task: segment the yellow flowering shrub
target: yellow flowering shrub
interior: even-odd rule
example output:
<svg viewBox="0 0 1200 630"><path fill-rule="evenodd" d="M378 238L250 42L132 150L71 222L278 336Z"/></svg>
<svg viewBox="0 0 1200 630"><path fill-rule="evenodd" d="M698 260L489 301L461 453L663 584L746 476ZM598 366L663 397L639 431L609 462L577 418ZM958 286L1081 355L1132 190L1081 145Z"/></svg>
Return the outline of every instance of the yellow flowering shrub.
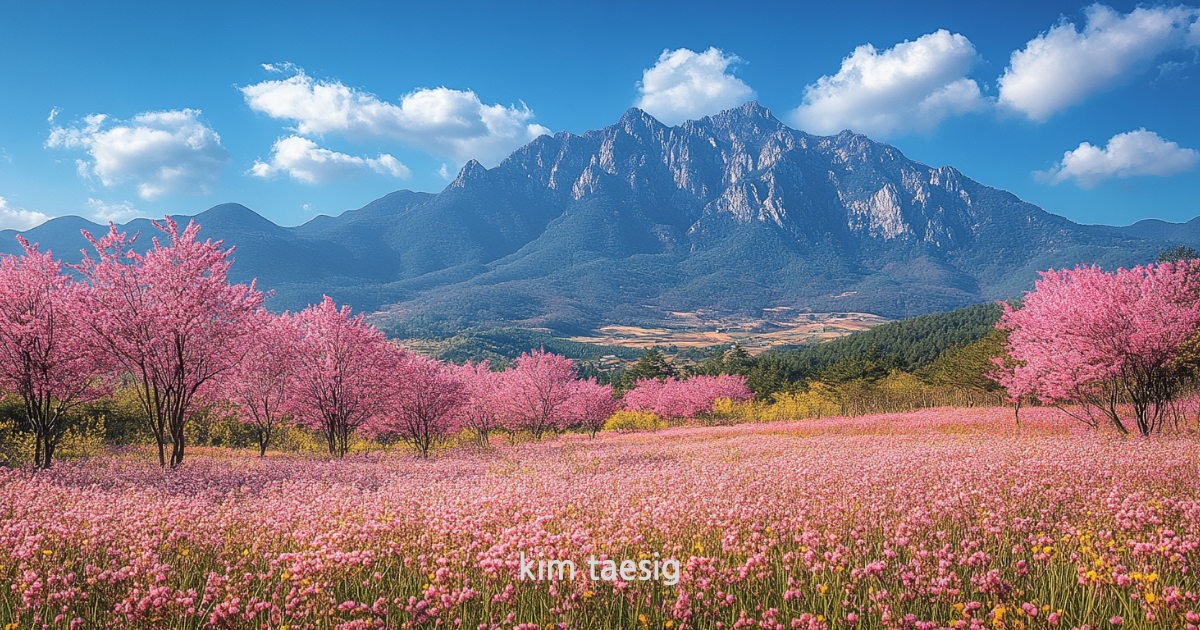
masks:
<svg viewBox="0 0 1200 630"><path fill-rule="evenodd" d="M666 426L665 422L654 413L646 411L635 411L621 410L612 415L606 422L604 427L604 431L630 432L655 431Z"/></svg>

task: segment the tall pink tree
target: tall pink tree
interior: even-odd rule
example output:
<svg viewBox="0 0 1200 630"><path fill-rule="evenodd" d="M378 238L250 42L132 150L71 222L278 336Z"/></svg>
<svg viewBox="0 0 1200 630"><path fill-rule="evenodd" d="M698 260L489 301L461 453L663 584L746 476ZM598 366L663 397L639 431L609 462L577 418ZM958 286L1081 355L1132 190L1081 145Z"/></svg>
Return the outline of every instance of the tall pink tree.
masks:
<svg viewBox="0 0 1200 630"><path fill-rule="evenodd" d="M1059 406L1094 427L1105 419L1121 433L1129 432L1121 418L1121 407L1127 402L1132 409L1138 432L1147 436L1159 427L1167 405L1179 390L1180 381L1176 361L1182 345L1200 326L1200 300L1197 295L1195 260L1104 272L1097 267L1081 266L1073 270L1044 271L1034 290L1026 295L1019 309L1008 305L998 327L1010 331L1007 348L1013 360L1007 367L999 362L994 376L1007 390L1010 398L1033 397Z"/></svg>
<svg viewBox="0 0 1200 630"><path fill-rule="evenodd" d="M608 418L614 414L620 407L620 401L614 398L612 385L601 386L593 379L574 381L567 405L567 413L571 421L577 424L590 433L593 438L604 426Z"/></svg>
<svg viewBox="0 0 1200 630"><path fill-rule="evenodd" d="M321 432L326 438L330 454L336 457L344 457L356 432L379 418L388 407L404 352L385 340L383 334L364 320L363 315L352 316L348 305L339 309L327 295L320 304L311 306L291 317L299 335L297 371L289 407L298 423Z"/></svg>
<svg viewBox="0 0 1200 630"><path fill-rule="evenodd" d="M469 399L465 385L453 369L431 358L405 352L394 380L393 390L388 410L368 426L372 435L390 436L398 438L418 452L422 458L427 458L431 450L450 436L460 431L463 425L460 409Z"/></svg>
<svg viewBox="0 0 1200 630"><path fill-rule="evenodd" d="M34 466L40 468L50 468L53 454L64 428L63 416L79 404L99 398L107 393L106 382L100 378L106 368L101 356L91 352L82 335L85 314L82 308L82 286L72 282L50 252L39 252L36 244L31 246L22 236L17 236L25 252L20 256L4 256L0 264L0 388L17 394L23 402L25 417L35 436Z"/></svg>
<svg viewBox="0 0 1200 630"><path fill-rule="evenodd" d="M263 321L258 326L259 334L255 337L242 361L222 381L225 394L240 410L240 422L253 426L259 446L260 457L264 457L276 431L286 417L289 400L298 375L299 333L287 314L278 316L263 312Z"/></svg>
<svg viewBox="0 0 1200 630"><path fill-rule="evenodd" d="M490 444L490 434L502 426L502 415L500 405L502 374L491 371L489 362L485 360L473 365L469 362L462 365L451 367L458 379L463 383L466 394L466 401L458 408L464 427L473 430L480 445L486 447Z"/></svg>
<svg viewBox="0 0 1200 630"><path fill-rule="evenodd" d="M625 407L632 410L650 411L665 419L682 419L693 418L699 414L711 412L717 399L729 399L735 401L745 401L753 397L753 392L746 386L744 376L723 374L716 376L693 376L685 380L670 378L664 380L646 379L638 381L632 389L625 394L623 401Z"/></svg>
<svg viewBox="0 0 1200 630"><path fill-rule="evenodd" d="M503 373L500 390L500 408L503 414L506 428L515 431L527 430L539 441L547 432L561 429L570 418L568 402L572 393L576 372L569 359L541 350L521 354L514 362L513 367Z"/></svg>
<svg viewBox="0 0 1200 630"><path fill-rule="evenodd" d="M134 249L133 242L111 224L109 233L99 240L84 232L95 249L95 259L85 251L83 262L75 267L91 285L85 294L87 340L95 352L105 354L132 382L157 444L160 466L178 467L184 461L187 419L197 406L198 394L222 375L234 368L247 352L259 321L263 296L252 285L230 285L227 276L233 250L221 248L222 241L197 241L200 226L192 221L181 233L174 220L153 223L169 240L167 245L153 238L153 247L143 255ZM169 459L164 449L171 444Z"/></svg>

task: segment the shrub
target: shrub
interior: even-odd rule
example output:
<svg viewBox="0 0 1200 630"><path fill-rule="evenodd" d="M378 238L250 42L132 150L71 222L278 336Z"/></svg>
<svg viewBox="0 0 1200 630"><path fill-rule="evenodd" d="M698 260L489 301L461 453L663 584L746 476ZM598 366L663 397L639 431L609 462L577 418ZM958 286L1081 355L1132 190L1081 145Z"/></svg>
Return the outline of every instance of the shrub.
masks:
<svg viewBox="0 0 1200 630"><path fill-rule="evenodd" d="M0 466L17 467L33 461L35 441L33 434L22 430L16 421L9 418L0 417Z"/></svg>
<svg viewBox="0 0 1200 630"><path fill-rule="evenodd" d="M60 459L74 461L87 459L105 454L105 441L106 429L104 416L98 416L84 419L74 424L61 438L54 455Z"/></svg>
<svg viewBox="0 0 1200 630"><path fill-rule="evenodd" d="M665 422L657 415L648 411L633 411L621 410L613 414L605 423L604 430L625 433L647 431L655 431L666 426Z"/></svg>
<svg viewBox="0 0 1200 630"><path fill-rule="evenodd" d="M327 444L322 436L301 426L286 424L277 428L272 440L272 448L289 453L320 453L328 450Z"/></svg>

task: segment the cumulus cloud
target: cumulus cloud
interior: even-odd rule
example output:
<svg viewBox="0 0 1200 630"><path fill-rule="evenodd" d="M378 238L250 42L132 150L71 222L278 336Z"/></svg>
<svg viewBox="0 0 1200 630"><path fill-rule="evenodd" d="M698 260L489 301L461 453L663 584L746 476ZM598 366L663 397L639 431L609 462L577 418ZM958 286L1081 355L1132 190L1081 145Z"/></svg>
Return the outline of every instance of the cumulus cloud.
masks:
<svg viewBox="0 0 1200 630"><path fill-rule="evenodd" d="M11 229L19 231L25 231L43 223L51 218L43 213L9 206L5 198L0 196L0 229Z"/></svg>
<svg viewBox="0 0 1200 630"><path fill-rule="evenodd" d="M397 178L408 179L411 175L410 169L389 154L381 154L376 158L363 158L321 148L309 139L294 135L274 142L270 162L256 161L249 172L255 176L269 178L282 172L297 180L312 184L344 179L368 171L372 171Z"/></svg>
<svg viewBox="0 0 1200 630"><path fill-rule="evenodd" d="M880 52L870 44L857 47L852 54L844 59L838 74L824 76L805 88L803 103L793 112L792 120L800 129L817 134L831 134L846 128L873 135L929 131L947 117L980 110L988 106L976 82L965 77L977 58L973 44L963 35L940 30Z"/></svg>
<svg viewBox="0 0 1200 630"><path fill-rule="evenodd" d="M374 95L345 85L337 81L317 81L306 75L302 69L286 64L276 64L271 70L293 72L287 79L270 80L241 88L244 98L252 109L274 118L294 121L296 131L303 135L335 133L354 140L394 139L435 154L465 160L474 158L489 163L496 163L515 149L541 135L550 133L547 128L532 122L535 114L526 106L485 105L471 90L455 90L444 87L416 90L401 97L398 104L381 100Z"/></svg>
<svg viewBox="0 0 1200 630"><path fill-rule="evenodd" d="M140 198L151 200L167 195L188 195L205 194L229 159L229 154L221 145L218 134L199 119L200 110L180 110L142 113L127 121L113 119L103 114L88 115L81 124L69 127L52 127L46 146L51 148L80 149L85 150L91 159L77 161L79 173L86 178L96 178L107 188L129 180L136 183Z"/></svg>
<svg viewBox="0 0 1200 630"><path fill-rule="evenodd" d="M107 203L98 199L89 198L86 203L90 211L91 218L101 223L123 223L133 219L146 216L146 214L138 210L128 201L113 203Z"/></svg>
<svg viewBox="0 0 1200 630"><path fill-rule="evenodd" d="M737 56L725 53L713 46L702 53L683 48L672 51L664 50L653 67L644 70L642 80L638 85L640 95L635 105L667 125L676 125L690 119L696 119L738 106L754 98L756 92L729 71L730 66L742 62Z"/></svg>
<svg viewBox="0 0 1200 630"><path fill-rule="evenodd" d="M1085 9L1086 23L1081 33L1074 23L1063 21L1027 43L1026 47L1012 53L1009 66L999 81L999 105L1020 112L1032 120L1041 121L1099 91L1151 67L1153 60L1166 52L1200 46L1200 9L1185 6L1149 8L1140 7L1124 15L1106 6L1095 4Z"/></svg>
<svg viewBox="0 0 1200 630"><path fill-rule="evenodd" d="M1138 176L1169 176L1192 170L1200 163L1200 152L1192 149L1182 148L1175 142L1166 141L1155 133L1143 129L1119 134L1111 138L1103 149L1085 142L1081 143L1077 149L1065 152L1063 160L1047 171L1034 173L1036 178L1054 185L1073 178L1080 188L1088 189L1111 177L1124 178Z"/></svg>

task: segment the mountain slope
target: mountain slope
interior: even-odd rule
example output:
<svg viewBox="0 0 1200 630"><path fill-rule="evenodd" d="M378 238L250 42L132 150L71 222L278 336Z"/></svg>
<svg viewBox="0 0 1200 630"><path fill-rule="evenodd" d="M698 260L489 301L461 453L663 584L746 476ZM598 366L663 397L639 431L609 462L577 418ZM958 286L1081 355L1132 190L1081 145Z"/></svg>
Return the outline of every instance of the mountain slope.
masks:
<svg viewBox="0 0 1200 630"><path fill-rule="evenodd" d="M1150 262L1167 243L1200 244L1200 223L1143 222L1126 228L1079 225L968 178L951 167L934 168L909 160L895 148L849 132L821 138L788 128L756 103L670 128L634 108L612 126L578 135L563 133L537 138L490 170L470 161L440 194L399 191L337 217L319 217L297 228L280 228L240 205L224 204L197 215L204 235L237 246L233 277L241 282L257 276L261 288L274 290L273 309L299 309L326 293L361 310L385 310L384 319L442 319L461 324L520 325L575 332L608 322L631 323L659 321L669 312L707 310L756 314L764 308L784 306L822 311L864 311L891 317L919 315L1017 295L1031 286L1038 270L1087 262L1110 267ZM78 229L104 229L77 217L63 217L25 233L71 261L85 244ZM121 228L151 234L149 222L140 219ZM0 233L0 251L16 251L16 241Z"/></svg>

